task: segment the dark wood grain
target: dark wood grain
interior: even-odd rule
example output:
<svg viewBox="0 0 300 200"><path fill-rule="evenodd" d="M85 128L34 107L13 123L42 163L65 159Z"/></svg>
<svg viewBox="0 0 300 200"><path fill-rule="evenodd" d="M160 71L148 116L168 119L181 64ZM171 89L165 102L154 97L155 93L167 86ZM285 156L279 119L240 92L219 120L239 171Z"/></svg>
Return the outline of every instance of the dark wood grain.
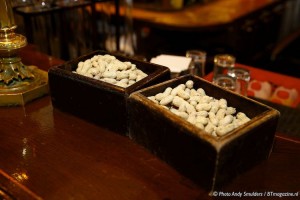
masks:
<svg viewBox="0 0 300 200"><path fill-rule="evenodd" d="M98 199L113 200L126 199L130 200L149 199L211 199L205 191L191 181L181 175L172 168L126 137L104 129L98 126L53 108L49 96L46 96L29 103L24 107L0 107L0 189L4 190L17 199ZM254 191L293 192L300 191L300 143L298 139L291 140L283 135L277 135L273 152L268 160L259 165L235 179L221 190L231 192L245 191L250 192ZM32 51L31 56L32 60L36 55ZM41 62L41 66L47 66Z"/></svg>

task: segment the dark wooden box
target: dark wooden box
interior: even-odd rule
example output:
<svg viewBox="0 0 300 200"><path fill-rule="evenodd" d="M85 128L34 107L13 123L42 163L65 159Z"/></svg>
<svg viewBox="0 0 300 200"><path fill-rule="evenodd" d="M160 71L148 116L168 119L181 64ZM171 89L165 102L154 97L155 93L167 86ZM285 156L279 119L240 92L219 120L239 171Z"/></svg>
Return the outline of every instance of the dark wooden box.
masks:
<svg viewBox="0 0 300 200"><path fill-rule="evenodd" d="M99 50L75 59L62 65L50 68L48 73L51 98L53 106L63 111L68 112L108 129L124 135L128 134L127 127L127 110L126 101L131 93L139 89L170 79L170 70L166 67L126 57L121 55L109 53ZM124 88L78 74L71 72L76 70L78 62L91 58L95 55L103 55L105 54L113 55L122 62L129 61L137 66L137 68L145 72L148 76L141 80L126 88Z"/></svg>
<svg viewBox="0 0 300 200"><path fill-rule="evenodd" d="M266 160L271 152L275 133L280 113L272 108L250 99L225 90L206 81L198 77L187 75L158 84L141 90L131 94L128 103L130 123L129 124L129 137L137 143L142 145L184 175L197 183L210 192L221 188L235 177L264 160ZM194 80L194 88L202 87L206 92L206 94L217 99L224 98L228 101L228 105L234 107L239 111L244 112L252 120L232 131L226 135L218 138L208 134L190 123L150 100L146 97L162 92L168 87L173 88L182 83L186 83L187 80Z"/></svg>

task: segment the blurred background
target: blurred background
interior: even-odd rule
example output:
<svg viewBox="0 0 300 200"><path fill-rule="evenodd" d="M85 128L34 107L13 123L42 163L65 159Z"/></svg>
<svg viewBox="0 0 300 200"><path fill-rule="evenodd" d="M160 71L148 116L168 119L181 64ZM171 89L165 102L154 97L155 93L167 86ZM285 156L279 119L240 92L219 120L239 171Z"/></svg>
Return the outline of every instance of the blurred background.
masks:
<svg viewBox="0 0 300 200"><path fill-rule="evenodd" d="M300 0L170 0L157 0L153 1L139 0L91 0L12 0L16 22L18 26L17 32L26 36L29 42L36 45L40 51L64 60L69 60L97 49L103 49L111 52L116 51L148 60L160 54L185 55L186 49L201 49L206 51L208 56L207 73L212 70L211 60L213 56L219 53L229 53L236 56L237 62L295 77L300 77Z"/></svg>

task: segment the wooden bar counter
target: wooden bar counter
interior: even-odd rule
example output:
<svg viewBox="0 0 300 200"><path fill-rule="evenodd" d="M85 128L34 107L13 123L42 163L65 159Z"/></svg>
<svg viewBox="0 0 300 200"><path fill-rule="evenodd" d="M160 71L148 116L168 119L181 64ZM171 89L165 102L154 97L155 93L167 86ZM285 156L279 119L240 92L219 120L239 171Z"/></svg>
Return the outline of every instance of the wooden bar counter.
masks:
<svg viewBox="0 0 300 200"><path fill-rule="evenodd" d="M0 199L93 199L118 200L123 199L134 200L147 199L151 200L174 199L211 199L208 193L167 165L142 147L134 143L128 138L109 131L71 115L53 108L49 96L45 96L29 103L22 107L0 107ZM219 197L226 192L234 192L263 193L268 200L267 192L287 192L295 194L300 191L300 138L288 138L283 134L276 134L276 138L273 151L269 159L239 177L216 193ZM24 58L24 63L37 65L41 69L47 70L50 66L63 62L63 61L52 58L40 53L31 48L25 48L21 54ZM38 59L40 63L29 63ZM292 197L296 199L300 197Z"/></svg>
<svg viewBox="0 0 300 200"><path fill-rule="evenodd" d="M140 6L133 4L132 16L134 20L142 21L144 23L150 23L150 24L162 27L171 27L175 29L183 29L185 30L190 29L194 29L205 28L213 26L220 26L231 23L238 19L274 4L280 2L280 0L246 0L248 1L240 0L212 0L205 3L197 3L178 10L169 11L156 9L147 9L147 6ZM110 14L115 14L115 9L112 3L96 3L96 11L100 12L104 12ZM125 9L122 5L120 8L120 15L124 17Z"/></svg>

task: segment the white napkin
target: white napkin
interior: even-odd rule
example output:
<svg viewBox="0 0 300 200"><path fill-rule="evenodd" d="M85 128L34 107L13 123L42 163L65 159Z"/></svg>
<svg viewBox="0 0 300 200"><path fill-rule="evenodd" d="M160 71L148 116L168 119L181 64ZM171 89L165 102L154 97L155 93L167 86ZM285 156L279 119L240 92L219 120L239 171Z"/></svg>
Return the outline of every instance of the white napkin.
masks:
<svg viewBox="0 0 300 200"><path fill-rule="evenodd" d="M162 65L169 68L171 72L178 73L179 73L182 71L187 70L190 64L191 60L192 59L187 57L181 56L179 56L162 54L158 56L151 59L150 62L153 63L157 64Z"/></svg>

